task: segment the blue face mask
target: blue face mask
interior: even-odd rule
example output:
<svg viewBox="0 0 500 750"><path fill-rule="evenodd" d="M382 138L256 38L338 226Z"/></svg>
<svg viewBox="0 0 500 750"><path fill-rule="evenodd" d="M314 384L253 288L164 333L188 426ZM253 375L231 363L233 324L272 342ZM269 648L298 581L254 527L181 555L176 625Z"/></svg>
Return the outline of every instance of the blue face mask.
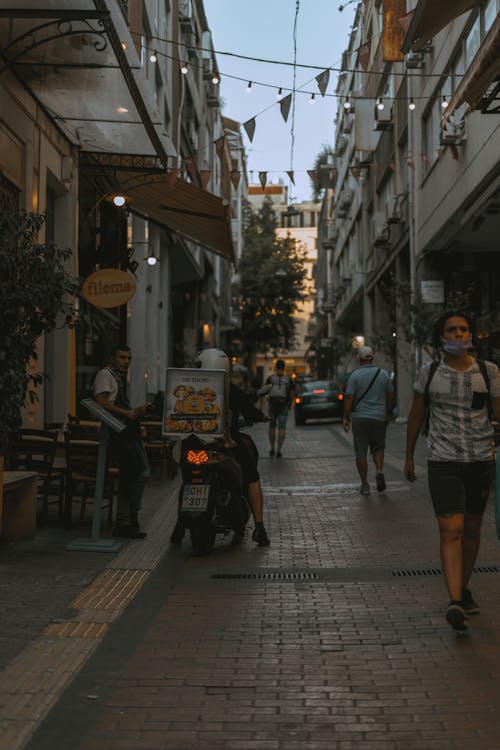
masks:
<svg viewBox="0 0 500 750"><path fill-rule="evenodd" d="M445 352L452 355L459 356L464 354L473 347L472 340L472 336L467 339L461 340L443 340L443 347Z"/></svg>

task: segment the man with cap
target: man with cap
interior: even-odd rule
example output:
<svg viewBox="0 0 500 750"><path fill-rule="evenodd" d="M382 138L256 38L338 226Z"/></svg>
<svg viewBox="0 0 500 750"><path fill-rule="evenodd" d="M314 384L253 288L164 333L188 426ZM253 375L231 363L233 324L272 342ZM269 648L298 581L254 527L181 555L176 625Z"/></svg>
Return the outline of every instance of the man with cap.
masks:
<svg viewBox="0 0 500 750"><path fill-rule="evenodd" d="M384 492L386 485L383 469L386 425L394 404L394 388L388 373L375 365L373 349L368 346L362 346L358 353L360 366L351 373L347 382L344 401L344 410L342 422L343 429L348 432L352 421L353 441L357 467L361 481L360 493L364 495L370 494L370 487L367 477L368 470L367 453L369 447L375 466L377 491Z"/></svg>

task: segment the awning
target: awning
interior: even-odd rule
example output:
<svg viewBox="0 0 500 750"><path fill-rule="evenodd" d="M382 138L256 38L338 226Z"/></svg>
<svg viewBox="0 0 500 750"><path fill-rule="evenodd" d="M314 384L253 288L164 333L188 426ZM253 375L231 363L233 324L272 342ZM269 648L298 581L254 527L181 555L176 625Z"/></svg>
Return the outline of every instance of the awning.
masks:
<svg viewBox="0 0 500 750"><path fill-rule="evenodd" d="M445 120L466 101L471 109L479 109L483 112L497 114L500 110L500 13L489 30L473 60L449 103L444 115Z"/></svg>
<svg viewBox="0 0 500 750"><path fill-rule="evenodd" d="M141 175L131 172L122 172L117 175L118 182L126 195L131 198L130 209L146 217L179 233L184 237L220 255L230 261L234 261L234 253L230 223L229 210L220 198L181 179L177 179L168 173Z"/></svg>
<svg viewBox="0 0 500 750"><path fill-rule="evenodd" d="M146 83L145 74L119 3L106 0L51 0L36 3L31 0L8 0L9 8L0 8L0 73L10 69L24 84L69 140L83 151L157 156L166 167L168 155L175 155L175 150L164 130L156 103Z"/></svg>
<svg viewBox="0 0 500 750"><path fill-rule="evenodd" d="M413 14L411 22L401 48L403 53L408 53L411 49L418 51L450 22L455 18L481 4L482 0L419 0Z"/></svg>

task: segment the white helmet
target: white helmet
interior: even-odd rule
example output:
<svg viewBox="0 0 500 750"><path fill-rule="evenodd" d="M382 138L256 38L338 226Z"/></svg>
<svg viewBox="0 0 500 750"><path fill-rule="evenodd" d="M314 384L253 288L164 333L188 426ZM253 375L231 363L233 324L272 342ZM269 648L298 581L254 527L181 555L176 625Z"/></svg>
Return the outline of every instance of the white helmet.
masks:
<svg viewBox="0 0 500 750"><path fill-rule="evenodd" d="M197 363L200 368L205 369L214 369L223 370L227 373L229 373L230 367L230 361L228 356L220 349L211 348L213 349L204 349L198 356Z"/></svg>

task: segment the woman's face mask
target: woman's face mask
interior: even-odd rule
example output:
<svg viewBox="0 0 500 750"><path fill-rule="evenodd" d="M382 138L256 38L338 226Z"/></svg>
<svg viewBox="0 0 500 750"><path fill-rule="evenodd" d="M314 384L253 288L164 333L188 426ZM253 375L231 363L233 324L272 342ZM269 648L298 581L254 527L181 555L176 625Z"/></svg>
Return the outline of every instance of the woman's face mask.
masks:
<svg viewBox="0 0 500 750"><path fill-rule="evenodd" d="M445 352L452 355L459 356L465 354L469 349L473 348L472 337L469 336L467 339L455 340L442 340L442 344Z"/></svg>

